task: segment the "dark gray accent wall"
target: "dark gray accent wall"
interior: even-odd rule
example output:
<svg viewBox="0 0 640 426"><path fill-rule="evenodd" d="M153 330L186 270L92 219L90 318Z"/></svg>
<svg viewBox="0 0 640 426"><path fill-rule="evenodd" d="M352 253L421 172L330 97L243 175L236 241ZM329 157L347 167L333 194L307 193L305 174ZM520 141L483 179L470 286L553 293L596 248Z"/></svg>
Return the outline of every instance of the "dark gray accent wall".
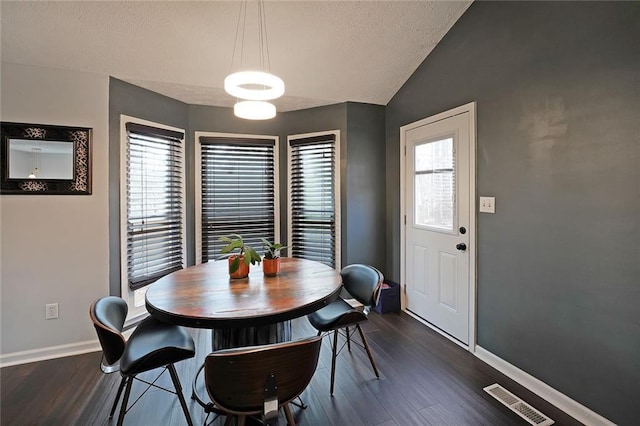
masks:
<svg viewBox="0 0 640 426"><path fill-rule="evenodd" d="M343 255L344 264L363 263L372 265L384 272L386 265L385 200L386 189L385 160L385 106L348 102L347 107L348 144L347 149L347 172L345 178L347 203L342 213L346 215L346 251Z"/></svg>
<svg viewBox="0 0 640 426"><path fill-rule="evenodd" d="M109 252L109 287L111 295L120 295L121 290L120 271L120 136L120 115L122 114L183 129L187 132L186 138L189 142L188 121L188 105L176 100L150 91L114 78L110 78L109 89ZM187 241L193 241L193 187L187 191L187 226L189 231L187 237ZM193 153L188 142L186 152L187 157L193 158ZM193 259L194 254L190 244L188 244L188 258ZM192 163L187 162L187 175L192 174Z"/></svg>
<svg viewBox="0 0 640 426"><path fill-rule="evenodd" d="M477 336L479 345L616 423L635 424L640 374L640 174L640 2L475 2L387 105L387 206L388 268L396 279L400 270L399 126L472 101L477 101L477 195L496 197L496 214L478 214L477 305Z"/></svg>

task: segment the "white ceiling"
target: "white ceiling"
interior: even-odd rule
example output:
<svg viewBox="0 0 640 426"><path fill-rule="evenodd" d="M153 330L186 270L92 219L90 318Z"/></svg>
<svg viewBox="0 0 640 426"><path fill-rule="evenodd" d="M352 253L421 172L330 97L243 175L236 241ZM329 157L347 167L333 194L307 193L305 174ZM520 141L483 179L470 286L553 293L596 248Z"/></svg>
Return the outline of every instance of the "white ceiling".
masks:
<svg viewBox="0 0 640 426"><path fill-rule="evenodd" d="M1 1L1 53L3 62L73 70L109 75L188 103L231 107L236 100L222 90L224 77L231 72L231 61L240 5L240 1L108 1L66 2L40 1ZM385 105L469 6L471 1L275 1L266 0L265 8L271 71L286 82L285 96L273 102L281 112L347 101L352 101ZM244 65L249 65L257 56L257 19L255 1L248 6Z"/></svg>

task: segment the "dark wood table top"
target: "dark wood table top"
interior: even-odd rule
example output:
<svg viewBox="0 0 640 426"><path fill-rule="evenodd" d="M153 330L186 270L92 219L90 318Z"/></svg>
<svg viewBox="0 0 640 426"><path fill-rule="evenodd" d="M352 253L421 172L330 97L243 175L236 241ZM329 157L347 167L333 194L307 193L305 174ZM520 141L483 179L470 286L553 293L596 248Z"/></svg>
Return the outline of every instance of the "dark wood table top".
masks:
<svg viewBox="0 0 640 426"><path fill-rule="evenodd" d="M166 322L196 328L239 328L265 325L288 320L309 314L330 303L337 298L341 288L342 280L339 272L322 263L296 258L281 258L281 269L278 275L271 277L264 276L262 266L252 265L249 277L241 279L229 279L227 260L214 261L189 267L167 275L149 286L146 295L146 308L153 317Z"/></svg>

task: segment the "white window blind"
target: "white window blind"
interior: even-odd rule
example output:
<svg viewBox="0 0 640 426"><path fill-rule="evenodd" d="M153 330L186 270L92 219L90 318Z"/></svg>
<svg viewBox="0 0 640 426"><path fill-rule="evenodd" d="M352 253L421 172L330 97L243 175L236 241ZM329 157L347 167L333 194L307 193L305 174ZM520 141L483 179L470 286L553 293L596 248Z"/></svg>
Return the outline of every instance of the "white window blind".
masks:
<svg viewBox="0 0 640 426"><path fill-rule="evenodd" d="M321 262L336 268L336 139L334 134L315 136L289 140L290 148L290 186L289 190L290 204L290 229L292 252L292 256Z"/></svg>
<svg viewBox="0 0 640 426"><path fill-rule="evenodd" d="M216 137L200 137L201 149L201 179L202 189L201 193L202 209L201 221L202 243L202 263L220 257L220 250L225 244L219 241L220 237L233 233L240 234L247 244L258 250L262 247L261 237L275 242L275 139Z"/></svg>
<svg viewBox="0 0 640 426"><path fill-rule="evenodd" d="M129 122L125 124L127 135L126 189L127 193L127 266L129 287L134 290L144 286L173 271L180 269L184 266L184 154L183 145L184 135L179 132Z"/></svg>

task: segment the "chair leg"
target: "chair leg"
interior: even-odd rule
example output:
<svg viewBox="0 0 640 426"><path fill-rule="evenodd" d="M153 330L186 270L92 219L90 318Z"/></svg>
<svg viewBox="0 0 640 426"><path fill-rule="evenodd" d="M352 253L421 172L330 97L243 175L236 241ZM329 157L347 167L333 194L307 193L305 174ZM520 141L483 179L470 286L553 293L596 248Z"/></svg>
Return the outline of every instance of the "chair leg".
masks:
<svg viewBox="0 0 640 426"><path fill-rule="evenodd" d="M193 426L189 411L184 398L183 392L178 375L175 368L174 364L169 364L168 367L177 395L181 405L188 424L189 426Z"/></svg>
<svg viewBox="0 0 640 426"><path fill-rule="evenodd" d="M349 327L345 327L346 335L347 347L349 352L351 351L350 338L350 332Z"/></svg>
<svg viewBox="0 0 640 426"><path fill-rule="evenodd" d="M234 416L230 415L227 415L224 425L225 426L232 426L234 422Z"/></svg>
<svg viewBox="0 0 640 426"><path fill-rule="evenodd" d="M126 413L127 409L128 402L134 378L131 376L126 378L126 387L124 396L122 401L119 415L117 423L117 426L122 426L124 417Z"/></svg>
<svg viewBox="0 0 640 426"><path fill-rule="evenodd" d="M289 426L296 426L295 420L292 414L291 409L288 403L283 405L283 410L284 408L286 418Z"/></svg>
<svg viewBox="0 0 640 426"><path fill-rule="evenodd" d="M369 359L373 368L374 371L377 378L379 378L379 373L374 360L368 344L366 339L361 329L360 324L356 325L358 331L360 335Z"/></svg>
<svg viewBox="0 0 640 426"><path fill-rule="evenodd" d="M304 402L301 397L302 396L299 396L296 398L298 402L292 401L290 403L302 409L306 409L308 407Z"/></svg>
<svg viewBox="0 0 640 426"><path fill-rule="evenodd" d="M245 415L241 415L239 416L238 417L238 426L245 426L246 422L246 417Z"/></svg>
<svg viewBox="0 0 640 426"><path fill-rule="evenodd" d="M117 405L119 400L126 381L125 377L121 377L121 379L117 393L113 404L110 412L109 419L113 418Z"/></svg>
<svg viewBox="0 0 640 426"><path fill-rule="evenodd" d="M334 387L335 371L337 354L338 332L337 330L334 330L333 342L332 355L331 379L330 390L330 394L333 395Z"/></svg>

